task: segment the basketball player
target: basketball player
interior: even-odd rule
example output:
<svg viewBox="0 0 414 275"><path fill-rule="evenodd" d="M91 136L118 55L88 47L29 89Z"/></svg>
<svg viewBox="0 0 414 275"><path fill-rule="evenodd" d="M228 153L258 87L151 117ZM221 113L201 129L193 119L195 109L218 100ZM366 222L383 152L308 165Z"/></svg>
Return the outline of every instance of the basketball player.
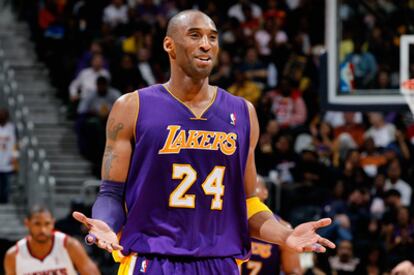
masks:
<svg viewBox="0 0 414 275"><path fill-rule="evenodd" d="M25 224L30 234L25 238L18 241L16 245L12 247L7 251L4 262L4 266L6 275L34 275L38 274L47 275L77 275L76 269L82 275L98 275L100 273L96 266L88 256L81 244L77 240L62 233L53 231L55 221L48 209L40 206L33 206L25 220Z"/></svg>
<svg viewBox="0 0 414 275"><path fill-rule="evenodd" d="M299 257L299 254L295 251L282 246L275 245L253 239L252 241L251 256L248 262L242 264L241 269L241 274L251 275L272 274L274 275L281 274L281 269L283 270L283 274L302 274ZM257 197L263 202L268 198L268 190L262 177L258 176L256 190ZM289 228L292 228L288 223L276 216L276 217L281 223Z"/></svg>
<svg viewBox="0 0 414 275"><path fill-rule="evenodd" d="M88 242L94 242L100 247L109 251L120 250L125 257L118 258L121 262L119 274L239 274L235 259L247 259L250 248L250 236L273 243L283 244L297 251L326 251L325 246L333 248L335 244L315 233L316 229L331 224L330 218L300 225L293 230L281 225L274 217L273 213L255 196L256 172L254 161L254 152L259 134L257 117L252 104L217 87L209 85L209 75L217 58L218 50L218 32L212 20L203 12L188 10L177 14L169 21L163 45L169 57L171 73L169 81L162 85L154 85L123 96L114 105L107 123L107 141L103 161L101 189L93 208L92 219L76 211L73 216L89 228ZM121 233L119 244L115 233Z"/></svg>

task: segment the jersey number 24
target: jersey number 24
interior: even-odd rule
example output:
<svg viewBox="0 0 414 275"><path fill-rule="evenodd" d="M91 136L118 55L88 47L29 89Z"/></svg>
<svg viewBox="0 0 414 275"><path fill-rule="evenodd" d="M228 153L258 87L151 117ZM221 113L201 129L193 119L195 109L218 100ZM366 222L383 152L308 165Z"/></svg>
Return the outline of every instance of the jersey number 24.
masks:
<svg viewBox="0 0 414 275"><path fill-rule="evenodd" d="M185 194L197 179L197 172L188 164L173 164L172 175L172 179L181 180L179 184L171 193L169 199L169 206L179 208L195 208L196 199L196 195L192 194ZM221 210L223 202L222 197L224 193L225 186L223 184L225 170L225 166L215 166L201 185L205 195L209 195L213 196L211 203L211 210Z"/></svg>

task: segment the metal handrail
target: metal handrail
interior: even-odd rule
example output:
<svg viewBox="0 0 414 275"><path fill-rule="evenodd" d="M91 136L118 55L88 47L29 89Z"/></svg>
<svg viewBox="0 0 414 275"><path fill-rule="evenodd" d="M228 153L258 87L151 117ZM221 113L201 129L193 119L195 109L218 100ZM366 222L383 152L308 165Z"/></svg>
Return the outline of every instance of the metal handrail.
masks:
<svg viewBox="0 0 414 275"><path fill-rule="evenodd" d="M0 99L6 103L9 109L11 117L15 120L19 138L20 153L19 166L19 171L17 179L19 187L25 190L23 192L24 197L21 201L27 207L31 207L34 203L45 202L52 210L55 206L54 195L56 181L54 177L50 176L50 164L47 159L45 150L39 147L39 143L34 133L34 123L30 120L29 111L25 104L24 96L18 92L18 84L15 80L15 71L11 68L10 63L6 60L4 51L0 47L0 84L4 87L0 87Z"/></svg>

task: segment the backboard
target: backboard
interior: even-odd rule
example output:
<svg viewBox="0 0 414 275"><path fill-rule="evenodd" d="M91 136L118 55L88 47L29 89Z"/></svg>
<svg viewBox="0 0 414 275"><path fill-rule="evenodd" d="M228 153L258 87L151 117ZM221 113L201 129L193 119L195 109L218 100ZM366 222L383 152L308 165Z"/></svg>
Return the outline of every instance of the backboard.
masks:
<svg viewBox="0 0 414 275"><path fill-rule="evenodd" d="M381 1L359 0L326 0L326 37L327 55L322 57L321 84L321 104L323 109L335 110L367 111L371 110L380 111L393 110L397 111L407 109L407 104L404 97L400 91L400 86L403 81L414 78L414 19L414 7L409 6L409 1Z"/></svg>

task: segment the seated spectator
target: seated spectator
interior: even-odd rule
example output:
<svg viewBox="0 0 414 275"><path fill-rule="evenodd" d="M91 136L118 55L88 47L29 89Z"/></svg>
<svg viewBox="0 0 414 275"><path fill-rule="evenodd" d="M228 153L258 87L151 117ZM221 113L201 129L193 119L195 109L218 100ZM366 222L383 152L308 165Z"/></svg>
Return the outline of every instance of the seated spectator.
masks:
<svg viewBox="0 0 414 275"><path fill-rule="evenodd" d="M310 131L312 135L312 144L314 145L317 152L319 156L319 160L326 165L329 166L332 164L332 157L334 149L333 130L331 126L327 123L323 121L319 123L311 123L310 127Z"/></svg>
<svg viewBox="0 0 414 275"><path fill-rule="evenodd" d="M329 258L329 261L331 269L334 274L339 274L343 275L348 274L359 274L361 266L360 263L360 259L354 256L353 249L353 245L349 240L345 240L340 242L338 246L336 255Z"/></svg>
<svg viewBox="0 0 414 275"><path fill-rule="evenodd" d="M347 154L345 158L339 169L340 173L340 177L345 183L347 190L348 195L354 188L364 188L362 187L371 188L371 181L361 165L361 156L360 152L356 149L352 149L347 152Z"/></svg>
<svg viewBox="0 0 414 275"><path fill-rule="evenodd" d="M210 82L214 85L216 85L225 89L227 89L232 83L233 82L232 75L233 68L231 56L229 52L225 50L221 50L219 54L218 60L218 64L215 67L210 78Z"/></svg>
<svg viewBox="0 0 414 275"><path fill-rule="evenodd" d="M397 223L387 225L385 238L388 255L387 259L391 267L398 263L404 260L414 258L414 224L410 213L407 207L399 207L397 214Z"/></svg>
<svg viewBox="0 0 414 275"><path fill-rule="evenodd" d="M306 106L301 95L299 91L292 89L288 79L284 78L280 81L279 87L277 90L267 93L272 99L272 111L275 117L281 128L294 128L303 125L307 117L307 113Z"/></svg>
<svg viewBox="0 0 414 275"><path fill-rule="evenodd" d="M18 158L17 144L14 125L10 122L9 118L9 114L6 109L0 108L0 204L8 203L9 199L9 193L10 183L11 177L15 170L17 166L17 156Z"/></svg>
<svg viewBox="0 0 414 275"><path fill-rule="evenodd" d="M139 1L135 8L136 13L138 17L142 20L151 24L151 25L155 23L157 19L157 18L160 14L160 9L156 3L155 4L153 0L142 0L144 1Z"/></svg>
<svg viewBox="0 0 414 275"><path fill-rule="evenodd" d="M293 140L292 136L288 134L281 134L276 138L275 143L275 147L273 157L273 161L271 162L273 169L277 171L279 176L279 181L284 184L290 184L295 182L294 173L299 161L299 156L294 152L293 147L293 143L292 145Z"/></svg>
<svg viewBox="0 0 414 275"><path fill-rule="evenodd" d="M255 154L258 173L262 175L268 175L271 169L274 168L275 148L274 150L273 142L276 138L276 137L279 132L279 128L277 122L274 120L270 120L267 124L264 132L260 136L256 150Z"/></svg>
<svg viewBox="0 0 414 275"><path fill-rule="evenodd" d="M245 61L241 64L240 68L245 74L248 79L254 81L262 90L267 84L267 79L268 73L267 66L258 59L258 57L256 49L252 47L247 50L245 57Z"/></svg>
<svg viewBox="0 0 414 275"><path fill-rule="evenodd" d="M333 128L337 128L345 125L345 112L335 111L327 111L324 116L323 120L329 123ZM354 124L362 124L363 121L363 117L361 112L354 112L353 121Z"/></svg>
<svg viewBox="0 0 414 275"><path fill-rule="evenodd" d="M110 5L106 6L103 12L103 22L111 27L111 29L115 29L117 26L128 23L128 7L124 2L123 0L112 0Z"/></svg>
<svg viewBox="0 0 414 275"><path fill-rule="evenodd" d="M122 40L122 49L124 53L133 54L137 54L138 50L142 48L150 46L147 41L148 39L147 37L152 35L147 31L151 28L150 27L146 22L139 21L134 27L134 31L131 36L128 37Z"/></svg>
<svg viewBox="0 0 414 275"><path fill-rule="evenodd" d="M235 69L234 72L234 77L235 83L228 88L228 91L232 94L238 96L240 96L246 99L252 103L253 105L257 106L259 98L260 98L262 91L255 83L247 78L246 73L242 71L239 69Z"/></svg>
<svg viewBox="0 0 414 275"><path fill-rule="evenodd" d="M250 37L259 29L260 25L260 17L258 17L254 16L251 5L246 4L242 4L242 11L245 19L244 22L241 22L241 26L246 37Z"/></svg>
<svg viewBox="0 0 414 275"><path fill-rule="evenodd" d="M360 160L360 164L368 176L373 177L378 173L378 169L382 166L386 164L387 160L385 156L381 151L380 149L376 147L374 141L372 137L368 137L365 141L363 146L362 149Z"/></svg>
<svg viewBox="0 0 414 275"><path fill-rule="evenodd" d="M84 69L88 68L91 65L93 56L98 54L101 55L103 54L103 50L101 44L97 41L93 41L90 45L89 49L83 53L83 54L78 61L76 70L75 75L75 77ZM104 64L103 67L107 70L109 70L109 63L107 59L103 56L102 55Z"/></svg>
<svg viewBox="0 0 414 275"><path fill-rule="evenodd" d="M99 167L105 143L105 128L107 119L111 109L116 100L120 95L119 91L109 87L108 80L103 76L97 78L97 90L91 93L86 97L82 99L78 107L77 129L78 133L78 143L80 151L84 156L95 164L96 172L100 171Z"/></svg>
<svg viewBox="0 0 414 275"><path fill-rule="evenodd" d="M96 84L98 77L102 76L110 80L110 73L103 67L104 63L103 56L99 54L95 54L92 58L91 63L91 67L82 70L79 74L70 84L69 88L70 96L70 100L73 102L77 102L81 99L86 98L89 94L94 92L97 88Z"/></svg>
<svg viewBox="0 0 414 275"><path fill-rule="evenodd" d="M147 84L144 79L143 79L139 70L131 55L127 54L124 54L121 59L120 66L114 70L112 74L113 76L113 80L112 82L114 87L119 90L123 94L130 92L142 87L147 86Z"/></svg>
<svg viewBox="0 0 414 275"><path fill-rule="evenodd" d="M264 28L257 31L254 36L256 44L257 49L259 54L262 58L267 58L271 56L272 50L273 47L277 47L288 42L288 37L286 33L281 29L276 20L266 20L264 23Z"/></svg>
<svg viewBox="0 0 414 275"><path fill-rule="evenodd" d="M365 133L365 137L369 137L373 138L376 147L381 147L383 148L395 140L396 133L396 129L394 125L385 121L384 116L380 113L376 112L372 112L368 114L368 115L371 126Z"/></svg>
<svg viewBox="0 0 414 275"><path fill-rule="evenodd" d="M387 178L385 184L385 190L387 190L394 189L399 191L401 195L402 204L407 207L409 207L411 203L412 189L410 185L402 179L401 178L401 167L400 163L398 159L393 159L393 160L389 162L387 169Z"/></svg>
<svg viewBox="0 0 414 275"><path fill-rule="evenodd" d="M148 85L153 85L158 82L157 81L153 68L150 62L149 63L151 56L151 50L146 48L142 48L137 51L138 60L138 69L142 77L147 84Z"/></svg>
<svg viewBox="0 0 414 275"><path fill-rule="evenodd" d="M262 14L262 10L261 10L260 6L247 0L242 0L237 3L231 6L230 7L227 12L228 17L234 17L241 23L245 22L246 20L245 15L243 11L243 7L244 5L248 5L251 9L253 18L260 18Z"/></svg>
<svg viewBox="0 0 414 275"><path fill-rule="evenodd" d="M356 145L360 146L359 147L363 145L364 141L364 134L365 130L362 124L356 122L355 118L356 114L355 112L344 112L343 114L344 120L344 124L340 126L334 128L334 137L339 141L341 140L340 136L346 133L350 136Z"/></svg>

